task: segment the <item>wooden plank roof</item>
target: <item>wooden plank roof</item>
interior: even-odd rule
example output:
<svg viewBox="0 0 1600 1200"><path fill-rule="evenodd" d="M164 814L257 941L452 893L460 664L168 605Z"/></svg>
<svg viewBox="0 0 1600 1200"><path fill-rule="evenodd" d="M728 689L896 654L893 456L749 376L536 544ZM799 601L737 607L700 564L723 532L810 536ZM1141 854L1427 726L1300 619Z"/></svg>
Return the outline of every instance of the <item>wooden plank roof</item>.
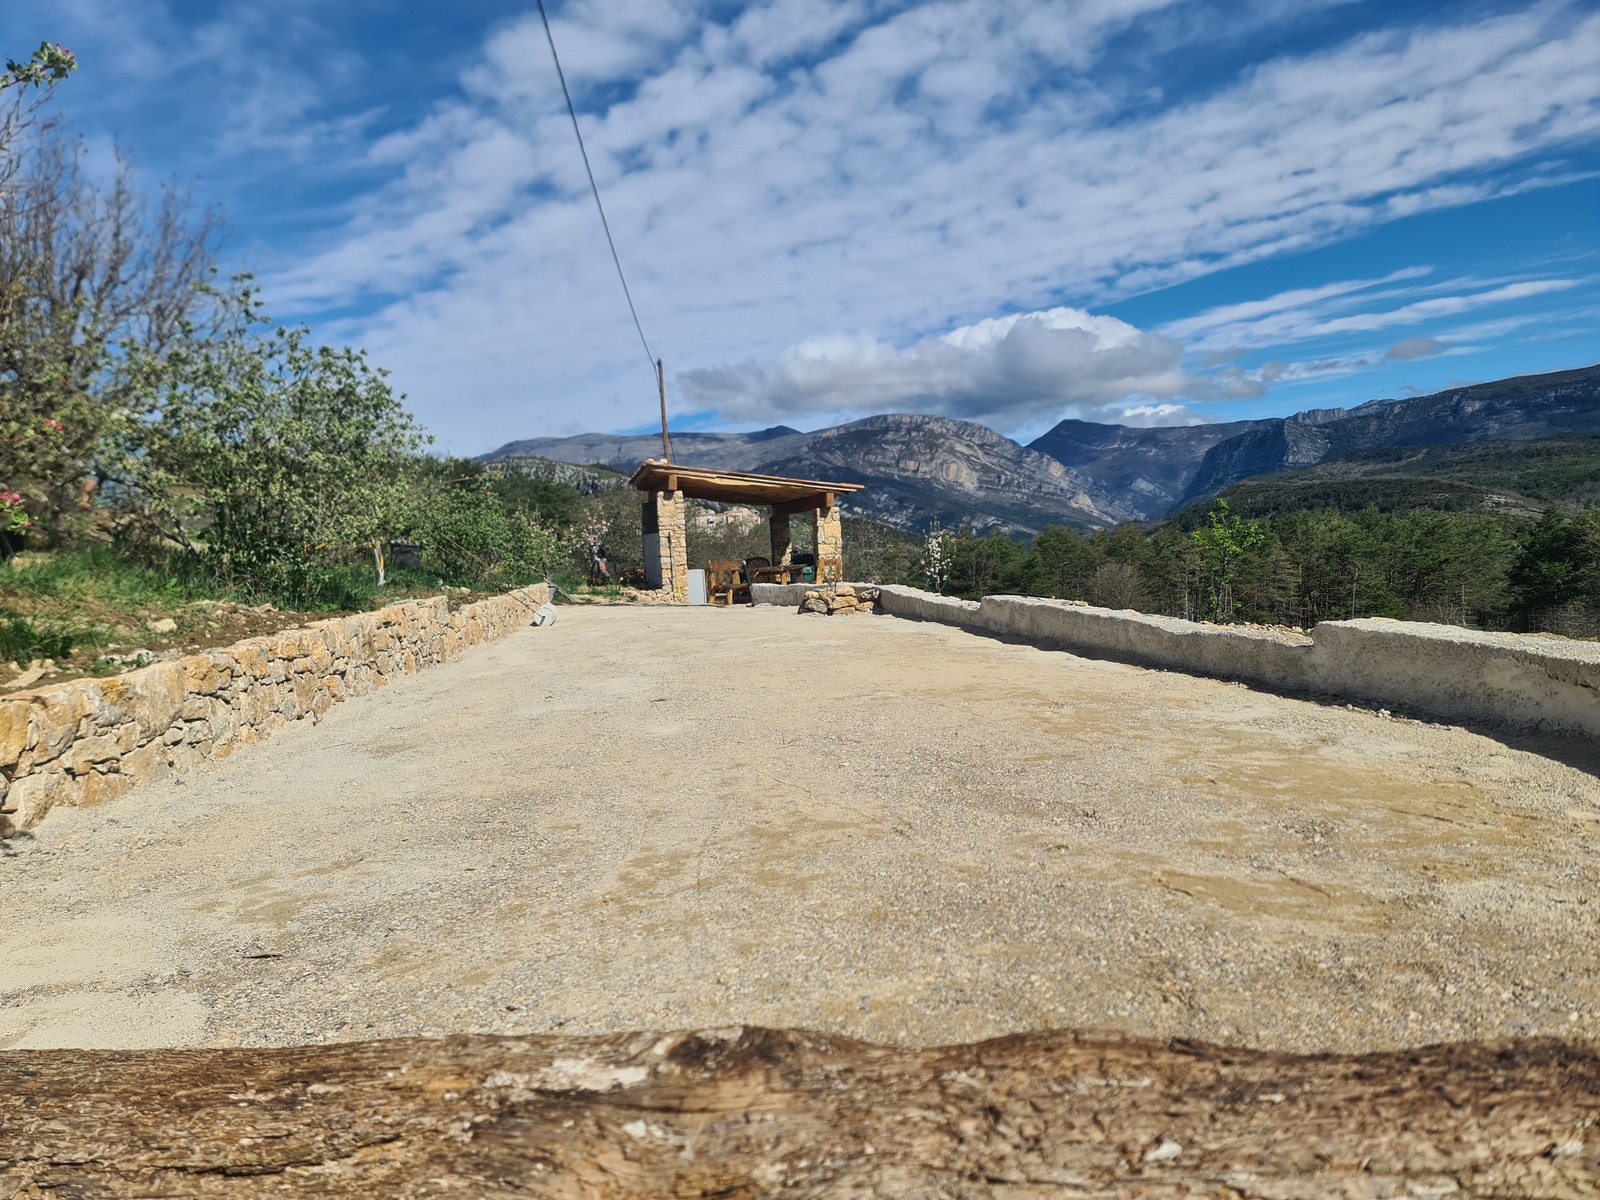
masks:
<svg viewBox="0 0 1600 1200"><path fill-rule="evenodd" d="M631 486L646 492L679 490L689 498L731 503L799 508L804 506L827 507L828 499L864 490L865 485L802 479L693 467L653 459L643 462L630 479Z"/></svg>

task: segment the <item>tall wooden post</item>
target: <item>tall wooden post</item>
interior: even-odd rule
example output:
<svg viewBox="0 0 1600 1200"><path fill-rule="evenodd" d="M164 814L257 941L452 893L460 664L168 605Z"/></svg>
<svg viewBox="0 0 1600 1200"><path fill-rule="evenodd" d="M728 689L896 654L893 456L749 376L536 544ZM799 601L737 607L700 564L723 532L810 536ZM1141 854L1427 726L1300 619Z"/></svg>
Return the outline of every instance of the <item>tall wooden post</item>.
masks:
<svg viewBox="0 0 1600 1200"><path fill-rule="evenodd" d="M663 461L670 462L670 446L665 399L663 360L657 359L656 364L658 383L663 451Z"/></svg>

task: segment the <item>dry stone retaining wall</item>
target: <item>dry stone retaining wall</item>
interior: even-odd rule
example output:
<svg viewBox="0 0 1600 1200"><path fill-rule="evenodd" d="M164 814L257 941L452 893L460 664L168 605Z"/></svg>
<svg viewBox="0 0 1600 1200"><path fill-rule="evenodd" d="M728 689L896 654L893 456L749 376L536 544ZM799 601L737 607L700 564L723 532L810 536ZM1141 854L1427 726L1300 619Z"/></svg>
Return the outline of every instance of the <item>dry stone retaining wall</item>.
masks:
<svg viewBox="0 0 1600 1200"><path fill-rule="evenodd" d="M114 799L147 779L188 770L202 759L222 758L305 717L317 719L338 701L370 692L395 678L452 659L469 647L502 636L531 621L533 612L548 599L548 588L538 585L449 610L445 597L401 602L373 612L321 621L108 678L75 680L0 700L0 837L33 827L56 804L89 806Z"/></svg>

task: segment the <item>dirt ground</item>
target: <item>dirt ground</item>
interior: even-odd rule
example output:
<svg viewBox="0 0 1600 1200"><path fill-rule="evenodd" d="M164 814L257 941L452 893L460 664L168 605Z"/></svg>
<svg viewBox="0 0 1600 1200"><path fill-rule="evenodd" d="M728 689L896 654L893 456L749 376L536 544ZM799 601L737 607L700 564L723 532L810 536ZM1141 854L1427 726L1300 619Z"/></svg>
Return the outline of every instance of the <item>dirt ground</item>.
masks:
<svg viewBox="0 0 1600 1200"><path fill-rule="evenodd" d="M783 609L580 608L292 730L191 776L88 811L58 811L0 858L0 1047L266 1045L452 1032L561 1033L761 1023L923 1046L1045 1027L1089 1027L1296 1051L1366 1050L1508 1034L1600 1038L1600 757L1575 741L1512 740L1016 645L889 617L802 617Z"/></svg>

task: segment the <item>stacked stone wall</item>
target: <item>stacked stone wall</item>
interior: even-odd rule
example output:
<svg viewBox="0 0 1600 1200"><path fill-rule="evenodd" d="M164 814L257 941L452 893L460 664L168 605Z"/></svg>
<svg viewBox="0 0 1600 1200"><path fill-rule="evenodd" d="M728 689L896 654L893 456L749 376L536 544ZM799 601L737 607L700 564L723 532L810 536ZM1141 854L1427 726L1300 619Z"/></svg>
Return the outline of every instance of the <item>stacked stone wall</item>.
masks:
<svg viewBox="0 0 1600 1200"><path fill-rule="evenodd" d="M652 493L643 503L643 513L647 554L647 572L650 568L648 549L652 538L655 544L655 560L659 567L659 577L650 577L651 588L668 594L671 603L688 603L688 585L687 507L682 491Z"/></svg>
<svg viewBox="0 0 1600 1200"><path fill-rule="evenodd" d="M474 645L498 638L531 621L535 610L548 600L548 588L541 585L463 605L452 613L444 597L401 602L373 612L321 621L108 678L74 680L0 700L0 837L33 827L56 805L88 806L112 800L146 780L189 770L200 761L223 758L303 718L319 719L334 703L370 692L397 677L448 661Z"/></svg>

